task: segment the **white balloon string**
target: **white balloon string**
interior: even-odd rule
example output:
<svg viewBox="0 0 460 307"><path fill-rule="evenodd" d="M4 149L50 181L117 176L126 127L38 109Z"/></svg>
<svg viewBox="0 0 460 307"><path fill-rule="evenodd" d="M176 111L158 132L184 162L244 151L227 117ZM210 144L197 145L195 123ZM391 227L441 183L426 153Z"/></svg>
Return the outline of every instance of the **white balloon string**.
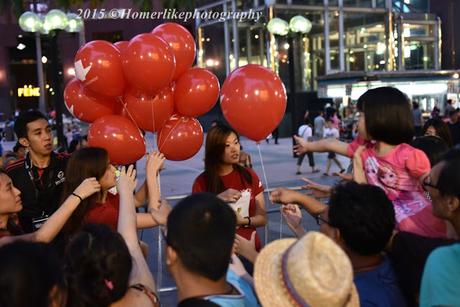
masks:
<svg viewBox="0 0 460 307"><path fill-rule="evenodd" d="M155 96L151 101L151 107L152 125L153 143L151 145L151 151L149 152L153 152L155 149L155 142L156 144L155 136L156 138L155 131L155 126L154 109L154 104Z"/></svg>
<svg viewBox="0 0 460 307"><path fill-rule="evenodd" d="M181 119L179 118L173 127L168 133L165 139L164 139L165 141L161 145L161 147L159 143L158 145L158 149L161 153L161 149L166 142L168 141L169 137L171 134L176 128L179 124Z"/></svg>
<svg viewBox="0 0 460 307"><path fill-rule="evenodd" d="M269 186L266 174L266 170L265 169L263 160L260 147L260 145L258 142L257 146L262 169L264 180L264 181L267 191L269 191ZM269 199L269 200L271 204L270 197Z"/></svg>
<svg viewBox="0 0 460 307"><path fill-rule="evenodd" d="M131 120L134 124L138 130L139 132L143 137L145 143L145 138L142 133L142 131L137 123L134 118L129 111L126 105L123 101L120 95L119 97L118 95L117 99L121 104L124 110L127 113Z"/></svg>

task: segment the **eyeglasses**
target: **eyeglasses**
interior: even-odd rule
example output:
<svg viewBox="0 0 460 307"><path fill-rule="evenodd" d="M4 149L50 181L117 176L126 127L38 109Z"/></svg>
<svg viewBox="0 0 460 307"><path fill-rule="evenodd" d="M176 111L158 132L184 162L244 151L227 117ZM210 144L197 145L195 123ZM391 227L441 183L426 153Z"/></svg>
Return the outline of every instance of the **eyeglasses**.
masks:
<svg viewBox="0 0 460 307"><path fill-rule="evenodd" d="M331 225L331 223L327 220L322 217L320 216L322 215L319 215L315 216L316 221L319 226L323 224L326 224Z"/></svg>
<svg viewBox="0 0 460 307"><path fill-rule="evenodd" d="M425 192L430 192L425 188L430 187L439 190L439 187L435 184L431 183L432 180L431 175L427 175L429 176L425 177L422 183L422 187Z"/></svg>

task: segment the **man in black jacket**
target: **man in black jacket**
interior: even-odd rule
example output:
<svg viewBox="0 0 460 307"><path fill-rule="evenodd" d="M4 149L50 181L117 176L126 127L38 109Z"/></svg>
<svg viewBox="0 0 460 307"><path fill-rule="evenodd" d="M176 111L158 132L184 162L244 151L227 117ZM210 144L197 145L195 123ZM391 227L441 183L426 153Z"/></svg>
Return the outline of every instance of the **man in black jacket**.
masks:
<svg viewBox="0 0 460 307"><path fill-rule="evenodd" d="M20 115L15 121L14 130L20 144L26 147L28 153L23 160L21 159L7 167L6 172L11 178L15 187L21 191L21 196L23 205L23 209L19 214L19 221L25 232L32 232L39 228L49 215L56 211L60 204L63 184L65 180L65 170L68 158L68 154L57 154L53 152L53 137L51 128L46 117L41 113L37 111L29 111Z"/></svg>

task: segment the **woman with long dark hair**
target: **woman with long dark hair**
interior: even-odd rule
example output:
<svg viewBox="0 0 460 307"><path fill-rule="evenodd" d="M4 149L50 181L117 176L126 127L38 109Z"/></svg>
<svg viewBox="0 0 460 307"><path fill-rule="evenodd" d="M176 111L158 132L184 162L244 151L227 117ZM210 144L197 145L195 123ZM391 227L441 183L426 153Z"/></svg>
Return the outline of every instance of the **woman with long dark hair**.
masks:
<svg viewBox="0 0 460 307"><path fill-rule="evenodd" d="M238 164L240 156L240 144L239 135L231 128L222 124L217 124L208 131L205 147L205 171L197 177L193 185L193 192L210 192L218 195L219 198L232 205L236 212L238 229L237 234L249 240L258 227L265 226L267 220L265 208L265 204L263 192L264 188L255 172L249 168L244 168ZM261 248L260 238L255 233L255 242L257 250Z"/></svg>
<svg viewBox="0 0 460 307"><path fill-rule="evenodd" d="M113 230L117 228L119 208L119 195L111 193L111 189L115 187L116 183L116 168L110 163L108 153L104 148L91 147L76 150L68 162L66 172L66 179L63 191L63 197L71 195L73 190L84 180L89 177L95 177L99 183L101 191L84 200L73 214L65 226L64 230L65 236L70 236L85 224L92 223L104 224L108 226ZM156 176L163 163L164 159L162 154L155 153L148 156L146 175L146 181L149 181L149 177ZM146 228L158 225L157 221L148 213L136 213L137 228ZM146 183L135 194L135 202L137 207L143 205L147 200ZM151 198L158 203L159 195L158 188L150 190ZM149 207L156 202L155 201L149 202ZM150 180L152 183L156 180Z"/></svg>

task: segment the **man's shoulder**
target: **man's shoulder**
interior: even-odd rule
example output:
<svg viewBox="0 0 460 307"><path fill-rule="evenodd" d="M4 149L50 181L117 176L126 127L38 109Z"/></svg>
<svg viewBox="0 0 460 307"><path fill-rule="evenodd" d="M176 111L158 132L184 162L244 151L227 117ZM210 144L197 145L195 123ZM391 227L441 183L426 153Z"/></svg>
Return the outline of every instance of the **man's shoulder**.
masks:
<svg viewBox="0 0 460 307"><path fill-rule="evenodd" d="M14 173L18 172L24 169L25 158L22 158L12 163L5 168L5 172L10 175Z"/></svg>
<svg viewBox="0 0 460 307"><path fill-rule="evenodd" d="M59 153L54 153L53 151L53 153L56 158L56 159L61 160L68 160L71 156L71 154L65 152Z"/></svg>

